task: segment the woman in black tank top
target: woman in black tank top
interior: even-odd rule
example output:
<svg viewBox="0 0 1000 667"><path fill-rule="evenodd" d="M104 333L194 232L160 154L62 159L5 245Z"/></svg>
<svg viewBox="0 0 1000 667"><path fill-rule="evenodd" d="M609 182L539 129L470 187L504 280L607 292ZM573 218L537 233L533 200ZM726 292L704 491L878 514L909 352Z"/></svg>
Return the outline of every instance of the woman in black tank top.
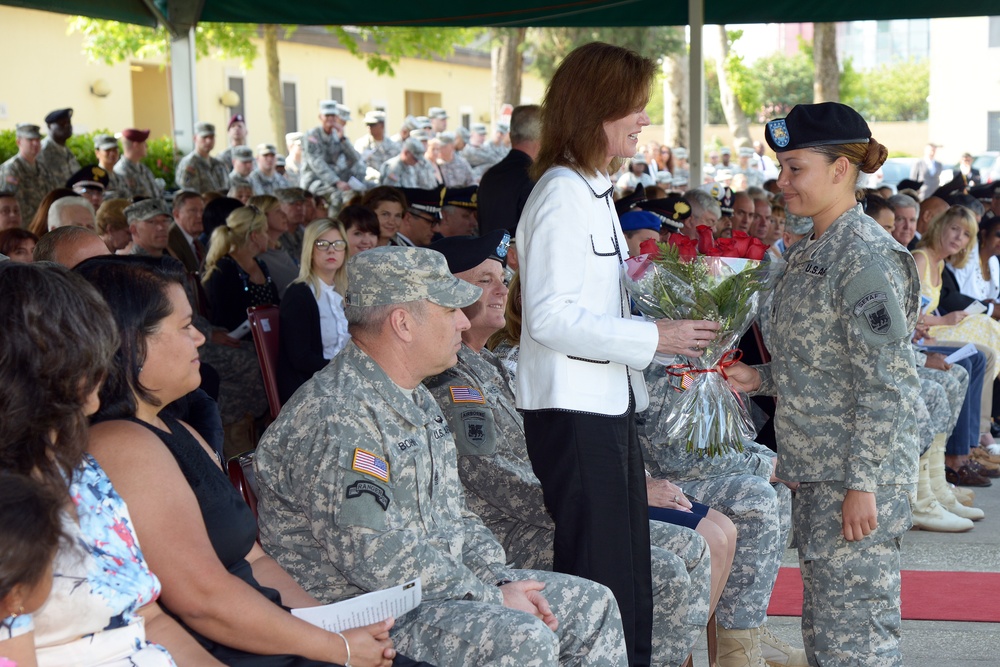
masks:
<svg viewBox="0 0 1000 667"><path fill-rule="evenodd" d="M162 582L161 604L213 655L225 664L252 667L308 667L333 664L360 666L421 665L396 654L388 635L393 619L334 634L291 616L289 608L319 605L256 543L256 518L224 474L219 458L191 427L159 413L162 407L195 389L199 383L198 348L205 339L191 324L192 311L182 286L183 276L118 257L87 261L77 269L102 292L116 318L123 341L100 396L102 405L91 431L90 449L130 508L135 531L149 563Z"/></svg>

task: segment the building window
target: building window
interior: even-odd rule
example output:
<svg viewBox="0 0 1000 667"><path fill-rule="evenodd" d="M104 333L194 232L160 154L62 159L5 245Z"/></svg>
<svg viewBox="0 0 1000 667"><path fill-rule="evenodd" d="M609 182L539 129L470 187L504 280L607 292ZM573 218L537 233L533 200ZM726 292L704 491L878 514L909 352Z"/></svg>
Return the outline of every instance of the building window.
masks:
<svg viewBox="0 0 1000 667"><path fill-rule="evenodd" d="M429 108L433 106L442 106L442 94L435 92L417 91L405 90L405 96L406 114L416 116L426 116Z"/></svg>
<svg viewBox="0 0 1000 667"><path fill-rule="evenodd" d="M996 48L1000 47L1000 16L991 16L989 19L989 48Z"/></svg>
<svg viewBox="0 0 1000 667"><path fill-rule="evenodd" d="M987 143L986 150L993 151L1000 151L1000 111L992 111L988 112L987 133Z"/></svg>
<svg viewBox="0 0 1000 667"><path fill-rule="evenodd" d="M471 120L472 114L468 112L463 112L461 115L461 126L466 129L470 129L471 124Z"/></svg>
<svg viewBox="0 0 1000 667"><path fill-rule="evenodd" d="M344 89L342 85L330 85L329 90L329 99L336 101L337 103L344 104Z"/></svg>
<svg viewBox="0 0 1000 667"><path fill-rule="evenodd" d="M297 122L297 85L293 82L282 82L283 105L286 133L294 132L298 131Z"/></svg>
<svg viewBox="0 0 1000 667"><path fill-rule="evenodd" d="M230 112L233 114L239 114L246 118L245 113L245 104L244 81L243 77L229 76L228 79L228 89L236 93L240 99L239 104L230 108Z"/></svg>

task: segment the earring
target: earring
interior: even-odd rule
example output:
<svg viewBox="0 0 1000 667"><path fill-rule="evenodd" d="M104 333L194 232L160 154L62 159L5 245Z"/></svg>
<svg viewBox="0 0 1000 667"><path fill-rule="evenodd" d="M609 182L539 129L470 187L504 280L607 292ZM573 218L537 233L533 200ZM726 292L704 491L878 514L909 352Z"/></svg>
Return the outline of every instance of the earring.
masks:
<svg viewBox="0 0 1000 667"><path fill-rule="evenodd" d="M21 615L24 614L24 608L22 604L18 604L18 611L9 614L10 619L11 618L16 618Z"/></svg>

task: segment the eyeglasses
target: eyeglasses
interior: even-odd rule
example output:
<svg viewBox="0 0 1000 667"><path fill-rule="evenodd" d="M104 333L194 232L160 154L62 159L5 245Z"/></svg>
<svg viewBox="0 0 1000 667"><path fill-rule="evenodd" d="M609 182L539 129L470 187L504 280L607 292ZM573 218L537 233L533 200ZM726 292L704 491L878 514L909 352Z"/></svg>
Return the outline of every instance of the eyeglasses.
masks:
<svg viewBox="0 0 1000 667"><path fill-rule="evenodd" d="M330 241L326 240L317 240L314 244L317 249L324 251L332 250L337 252L344 251L347 247L347 242L343 240Z"/></svg>

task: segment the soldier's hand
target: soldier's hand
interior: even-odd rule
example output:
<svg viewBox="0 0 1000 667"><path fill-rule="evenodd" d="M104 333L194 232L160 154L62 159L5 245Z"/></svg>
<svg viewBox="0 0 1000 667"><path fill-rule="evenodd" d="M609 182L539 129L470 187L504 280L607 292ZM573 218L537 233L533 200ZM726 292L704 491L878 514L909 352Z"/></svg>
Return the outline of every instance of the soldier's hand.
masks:
<svg viewBox="0 0 1000 667"><path fill-rule="evenodd" d="M390 618L384 621L359 628L344 631L343 634L349 643L350 647L350 664L355 667L389 667L396 656L392 641L389 637L389 631L394 623L394 619ZM340 641L335 636L335 641Z"/></svg>
<svg viewBox="0 0 1000 667"><path fill-rule="evenodd" d="M690 511L691 503L684 494L681 488L667 480L647 477L646 481L648 506L672 509L682 511Z"/></svg>
<svg viewBox="0 0 1000 667"><path fill-rule="evenodd" d="M211 335L211 339L213 344L229 347L240 347L240 341L230 336L224 330L212 330Z"/></svg>
<svg viewBox="0 0 1000 667"><path fill-rule="evenodd" d="M760 387L761 381L760 373L755 369L742 362L738 362L725 369L729 384L736 390L749 393L756 390Z"/></svg>
<svg viewBox="0 0 1000 667"><path fill-rule="evenodd" d="M877 507L874 493L856 490L848 488L842 506L842 521L844 538L848 541L858 541L872 532L877 526Z"/></svg>
<svg viewBox="0 0 1000 667"><path fill-rule="evenodd" d="M943 371L947 371L952 368L952 364L950 364L945 361L946 357L942 353L931 352L927 353L925 367L931 369L935 369Z"/></svg>
<svg viewBox="0 0 1000 667"><path fill-rule="evenodd" d="M507 583L500 587L503 595L503 603L505 607L526 612L542 620L554 632L558 627L558 622L547 601L541 592L545 585L537 580L521 580Z"/></svg>

